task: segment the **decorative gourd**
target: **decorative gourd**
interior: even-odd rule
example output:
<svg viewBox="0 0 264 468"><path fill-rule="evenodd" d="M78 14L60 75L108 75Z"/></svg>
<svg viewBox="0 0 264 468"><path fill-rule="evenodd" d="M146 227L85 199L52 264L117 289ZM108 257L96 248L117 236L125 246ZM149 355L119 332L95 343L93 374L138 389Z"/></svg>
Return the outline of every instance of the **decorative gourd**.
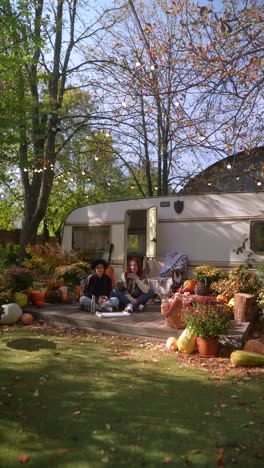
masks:
<svg viewBox="0 0 264 468"><path fill-rule="evenodd" d="M264 355L264 343L256 339L250 339L245 343L244 350Z"/></svg>
<svg viewBox="0 0 264 468"><path fill-rule="evenodd" d="M228 303L228 306L231 308L235 307L234 306L234 298L231 298Z"/></svg>
<svg viewBox="0 0 264 468"><path fill-rule="evenodd" d="M18 304L21 308L24 308L28 303L28 295L26 293L20 292L16 292L13 297L14 303Z"/></svg>
<svg viewBox="0 0 264 468"><path fill-rule="evenodd" d="M244 350L236 350L231 353L230 358L230 359L232 363L236 367L242 366L243 367L249 367L264 366L264 356L258 353L246 351Z"/></svg>
<svg viewBox="0 0 264 468"><path fill-rule="evenodd" d="M184 288L190 292L193 293L195 289L195 280L191 279L187 279L189 280L184 281L183 288Z"/></svg>
<svg viewBox="0 0 264 468"><path fill-rule="evenodd" d="M0 318L1 324L13 324L17 322L21 317L23 312L21 308L18 304L14 303L9 303L11 304L6 304L2 306L5 312Z"/></svg>
<svg viewBox="0 0 264 468"><path fill-rule="evenodd" d="M194 350L196 346L196 336L189 330L191 329L186 328L181 334L177 341L178 349L182 352L187 354L191 354Z"/></svg>
<svg viewBox="0 0 264 468"><path fill-rule="evenodd" d="M229 301L227 297L228 296L222 295L224 294L220 294L216 297L217 301L217 302L221 302L228 303Z"/></svg>
<svg viewBox="0 0 264 468"><path fill-rule="evenodd" d="M34 320L32 315L28 313L24 313L21 317L21 321L24 325L28 325L32 324Z"/></svg>
<svg viewBox="0 0 264 468"><path fill-rule="evenodd" d="M166 342L166 348L171 351L176 351L178 348L177 343L177 339L174 337L169 337Z"/></svg>

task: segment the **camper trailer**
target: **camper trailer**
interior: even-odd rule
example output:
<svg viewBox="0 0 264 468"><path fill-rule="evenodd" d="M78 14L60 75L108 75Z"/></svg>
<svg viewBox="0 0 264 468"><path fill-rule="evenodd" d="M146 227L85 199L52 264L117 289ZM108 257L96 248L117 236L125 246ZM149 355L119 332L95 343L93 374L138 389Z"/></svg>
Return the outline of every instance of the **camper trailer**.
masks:
<svg viewBox="0 0 264 468"><path fill-rule="evenodd" d="M110 260L115 272L115 277L119 278L127 262L132 256L137 255L144 259L149 258L164 257L169 251L175 251L188 256L188 275L195 266L203 264L211 264L226 269L246 263L257 265L264 262L264 192L214 193L201 195L167 196L99 203L81 207L72 211L66 218L64 226L62 245L65 251L77 250L84 251L93 258L100 257Z"/></svg>

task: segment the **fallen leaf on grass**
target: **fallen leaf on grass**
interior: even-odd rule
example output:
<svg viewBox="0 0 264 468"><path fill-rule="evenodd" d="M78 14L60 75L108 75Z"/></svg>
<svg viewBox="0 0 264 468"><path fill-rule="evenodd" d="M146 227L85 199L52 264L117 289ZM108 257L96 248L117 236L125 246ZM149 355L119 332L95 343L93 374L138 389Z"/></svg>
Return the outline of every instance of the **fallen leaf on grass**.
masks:
<svg viewBox="0 0 264 468"><path fill-rule="evenodd" d="M78 410L78 411L73 412L73 415L77 415L81 414L81 411Z"/></svg>
<svg viewBox="0 0 264 468"><path fill-rule="evenodd" d="M39 391L40 390L36 389L33 395L35 397L39 397Z"/></svg>
<svg viewBox="0 0 264 468"><path fill-rule="evenodd" d="M173 458L168 456L166 456L162 461L162 462L167 464L172 462L173 460Z"/></svg>
<svg viewBox="0 0 264 468"><path fill-rule="evenodd" d="M66 448L59 448L58 451L58 453L63 454L67 453L69 450Z"/></svg>
<svg viewBox="0 0 264 468"><path fill-rule="evenodd" d="M29 458L27 454L22 454L17 458L17 462L21 463L25 463L27 462Z"/></svg>
<svg viewBox="0 0 264 468"><path fill-rule="evenodd" d="M221 448L221 447L217 449L216 458L216 467L218 467L219 468L224 466L224 448Z"/></svg>

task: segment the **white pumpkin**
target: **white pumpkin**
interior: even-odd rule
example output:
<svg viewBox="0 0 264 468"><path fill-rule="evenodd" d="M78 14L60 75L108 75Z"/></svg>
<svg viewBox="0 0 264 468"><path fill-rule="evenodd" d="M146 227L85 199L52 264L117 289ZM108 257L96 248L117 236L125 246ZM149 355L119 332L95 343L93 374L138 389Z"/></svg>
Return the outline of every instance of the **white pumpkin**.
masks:
<svg viewBox="0 0 264 468"><path fill-rule="evenodd" d="M11 304L5 304L2 306L4 310L4 314L2 315L1 316L1 324L13 324L17 322L21 317L23 313L22 309L21 308L18 304L14 303L9 303Z"/></svg>

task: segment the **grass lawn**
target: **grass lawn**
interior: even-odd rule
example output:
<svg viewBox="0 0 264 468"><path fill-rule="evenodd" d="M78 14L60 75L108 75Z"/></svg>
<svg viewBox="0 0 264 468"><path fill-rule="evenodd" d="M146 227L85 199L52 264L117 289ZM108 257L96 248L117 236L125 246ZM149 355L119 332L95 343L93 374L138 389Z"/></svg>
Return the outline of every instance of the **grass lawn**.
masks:
<svg viewBox="0 0 264 468"><path fill-rule="evenodd" d="M66 329L57 330L41 325L26 327L17 325L12 327L5 327L4 335L0 336L1 363L0 368L0 414L1 418L0 449L0 466L5 468L14 467L24 462L28 466L51 468L55 467L94 468L107 466L152 467L172 466L179 467L259 467L264 465L264 368L254 369L234 369L227 358L204 359L167 351L163 344L92 334Z"/></svg>

